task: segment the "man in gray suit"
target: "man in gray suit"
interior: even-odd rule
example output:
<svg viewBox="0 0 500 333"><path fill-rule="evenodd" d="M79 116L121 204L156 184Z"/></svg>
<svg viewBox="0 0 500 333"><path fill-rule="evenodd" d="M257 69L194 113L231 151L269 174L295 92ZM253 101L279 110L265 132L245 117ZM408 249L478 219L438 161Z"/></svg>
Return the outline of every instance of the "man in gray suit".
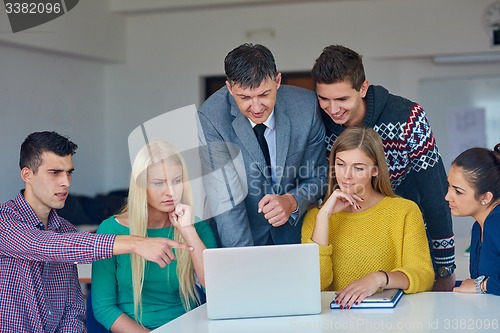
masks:
<svg viewBox="0 0 500 333"><path fill-rule="evenodd" d="M309 206L322 198L326 189L327 166L324 127L315 94L302 88L281 85L281 74L277 71L273 54L263 45L243 44L227 54L224 62L227 79L226 85L207 99L198 111L200 125L201 157L204 176L203 180L209 207L222 247L299 243L303 216Z"/></svg>

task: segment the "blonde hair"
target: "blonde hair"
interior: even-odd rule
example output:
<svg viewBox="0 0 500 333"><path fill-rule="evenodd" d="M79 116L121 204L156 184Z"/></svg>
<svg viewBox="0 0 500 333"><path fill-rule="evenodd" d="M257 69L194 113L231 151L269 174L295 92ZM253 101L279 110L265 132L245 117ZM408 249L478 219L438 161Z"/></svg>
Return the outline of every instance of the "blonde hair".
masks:
<svg viewBox="0 0 500 333"><path fill-rule="evenodd" d="M371 183L374 189L378 192L386 196L395 197L390 181L388 168L384 153L383 143L378 133L371 128L363 127L348 127L341 133L335 141L330 154L329 163L329 171L328 190L324 200L326 201L339 185L335 176L335 162L337 153L358 148L364 152L374 163L378 170L378 175L373 177Z"/></svg>
<svg viewBox="0 0 500 333"><path fill-rule="evenodd" d="M183 192L181 200L182 203L192 206L192 192L185 163L180 155L172 145L162 141L153 141L144 146L137 154L133 163L132 168L127 205L123 208L120 214L128 212L128 218L130 235L147 236L148 218L147 187L147 180L148 168L157 163L169 161L181 166L183 173ZM176 272L179 282L179 295L186 311L190 311L192 302L200 304L200 297L195 287L195 280L193 264L188 251L180 251L175 252L177 264ZM134 314L138 323L142 325L142 292L144 280L144 274L147 263L145 259L135 254L131 254L132 278L134 305ZM185 241L178 230L174 228L174 240L185 243Z"/></svg>

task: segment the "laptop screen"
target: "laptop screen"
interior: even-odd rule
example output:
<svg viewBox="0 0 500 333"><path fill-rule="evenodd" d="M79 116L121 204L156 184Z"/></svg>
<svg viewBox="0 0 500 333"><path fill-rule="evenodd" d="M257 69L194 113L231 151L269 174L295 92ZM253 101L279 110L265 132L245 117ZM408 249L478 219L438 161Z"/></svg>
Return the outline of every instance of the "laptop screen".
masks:
<svg viewBox="0 0 500 333"><path fill-rule="evenodd" d="M319 257L319 249L317 244L292 244L288 245L259 246L249 247L208 249L204 251L205 279L207 299L207 314L209 319L219 319L315 314L321 313L321 303Z"/></svg>

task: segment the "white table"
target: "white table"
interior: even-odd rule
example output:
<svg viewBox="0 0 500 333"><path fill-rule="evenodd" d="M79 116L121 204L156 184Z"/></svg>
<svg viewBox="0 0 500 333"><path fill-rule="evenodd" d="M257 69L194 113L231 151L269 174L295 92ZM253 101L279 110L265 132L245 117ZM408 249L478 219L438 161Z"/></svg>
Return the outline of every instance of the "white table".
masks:
<svg viewBox="0 0 500 333"><path fill-rule="evenodd" d="M469 294L429 292L403 296L396 308L392 309L370 309L330 310L329 304L333 297L333 292L322 292L322 313L317 315L225 320L211 320L207 319L206 304L195 309L153 331L155 333L166 333L170 332L181 333L202 333L206 332L215 333L277 333L281 332L292 333L308 333L329 332L333 330L356 332L390 331L397 332L441 332L466 331L473 332L480 331L495 332L500 330L500 296Z"/></svg>

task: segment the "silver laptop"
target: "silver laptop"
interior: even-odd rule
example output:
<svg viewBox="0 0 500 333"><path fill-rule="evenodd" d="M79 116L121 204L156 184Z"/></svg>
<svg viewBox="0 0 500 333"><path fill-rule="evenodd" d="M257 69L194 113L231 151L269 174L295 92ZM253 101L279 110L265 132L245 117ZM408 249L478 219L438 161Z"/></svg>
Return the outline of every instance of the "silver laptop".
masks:
<svg viewBox="0 0 500 333"><path fill-rule="evenodd" d="M258 246L250 247L208 249L204 251L205 280L207 301L207 315L209 319L222 319L279 316L317 314L321 312L320 272L319 265L319 249L317 244L292 244L290 245Z"/></svg>

